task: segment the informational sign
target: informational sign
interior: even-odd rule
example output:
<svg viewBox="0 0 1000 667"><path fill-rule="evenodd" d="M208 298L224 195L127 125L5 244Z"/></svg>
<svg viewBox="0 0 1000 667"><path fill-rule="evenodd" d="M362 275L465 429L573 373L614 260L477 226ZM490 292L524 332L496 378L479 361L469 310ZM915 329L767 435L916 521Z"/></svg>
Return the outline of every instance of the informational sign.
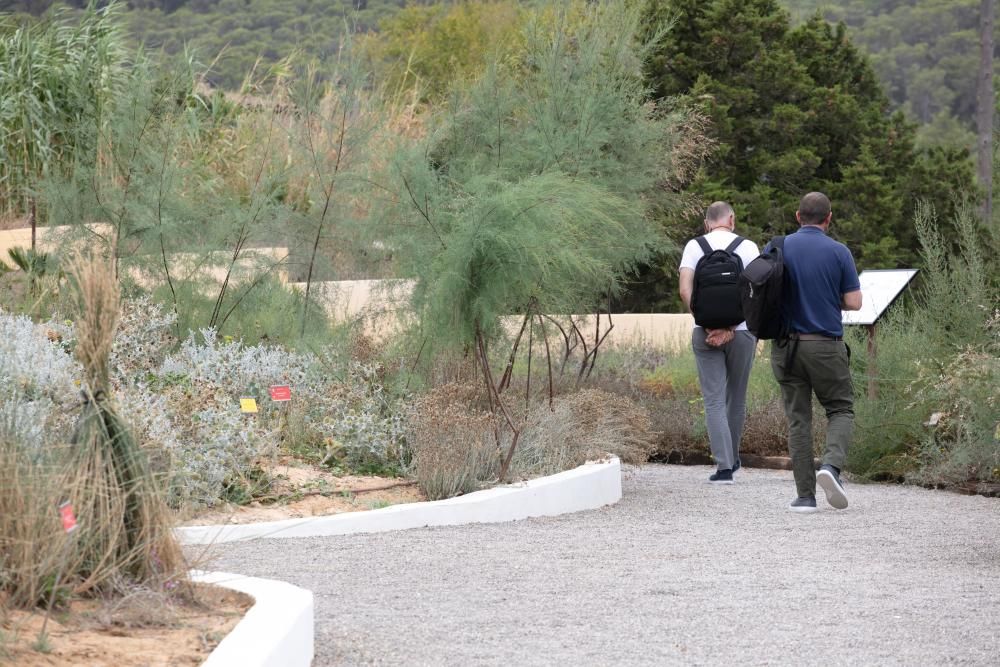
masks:
<svg viewBox="0 0 1000 667"><path fill-rule="evenodd" d="M269 388L271 400L276 402L289 401L291 400L291 393L290 386L286 385L274 385Z"/></svg>
<svg viewBox="0 0 1000 667"><path fill-rule="evenodd" d="M873 325L895 301L917 273L916 269L900 269L898 270L865 270L859 276L863 302L861 310L855 311L842 311L842 322L846 325Z"/></svg>
<svg viewBox="0 0 1000 667"><path fill-rule="evenodd" d="M253 398L240 398L240 408L243 413L258 413L258 408L256 400Z"/></svg>
<svg viewBox="0 0 1000 667"><path fill-rule="evenodd" d="M71 503L67 501L59 505L58 508L63 529L67 533L71 533L77 528L77 524L74 513L73 508Z"/></svg>

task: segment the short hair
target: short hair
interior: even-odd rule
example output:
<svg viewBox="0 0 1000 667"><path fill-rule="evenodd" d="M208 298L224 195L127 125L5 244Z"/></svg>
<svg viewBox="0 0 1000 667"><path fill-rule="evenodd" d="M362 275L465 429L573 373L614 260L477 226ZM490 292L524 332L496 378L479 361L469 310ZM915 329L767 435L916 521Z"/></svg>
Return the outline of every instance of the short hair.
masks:
<svg viewBox="0 0 1000 667"><path fill-rule="evenodd" d="M731 205L724 201L716 201L707 208L705 216L705 222L710 224L728 217L735 214Z"/></svg>
<svg viewBox="0 0 1000 667"><path fill-rule="evenodd" d="M831 205L830 201L826 195L820 192L811 192L802 197L798 209L800 225L820 225L827 217L831 211Z"/></svg>

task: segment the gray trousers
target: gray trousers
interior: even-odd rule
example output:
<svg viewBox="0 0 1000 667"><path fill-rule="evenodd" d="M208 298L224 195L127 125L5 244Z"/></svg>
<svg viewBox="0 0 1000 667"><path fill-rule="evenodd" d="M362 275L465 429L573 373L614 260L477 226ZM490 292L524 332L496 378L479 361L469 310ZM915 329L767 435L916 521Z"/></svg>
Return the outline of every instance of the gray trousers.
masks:
<svg viewBox="0 0 1000 667"><path fill-rule="evenodd" d="M739 459L739 448L746 416L746 393L757 341L748 330L735 330L733 340L721 347L713 347L706 344L706 331L697 326L692 333L692 343L704 404L706 424L713 456L719 470L731 469Z"/></svg>
<svg viewBox="0 0 1000 667"><path fill-rule="evenodd" d="M853 390L847 345L843 342L831 340L825 341L801 340L791 356L792 341L785 347L772 346L771 361L773 373L781 388L783 404L789 426L788 444L798 496L815 496L816 474L813 453L812 418L812 394L814 393L825 411L827 419L826 442L821 463L844 468L854 427Z"/></svg>

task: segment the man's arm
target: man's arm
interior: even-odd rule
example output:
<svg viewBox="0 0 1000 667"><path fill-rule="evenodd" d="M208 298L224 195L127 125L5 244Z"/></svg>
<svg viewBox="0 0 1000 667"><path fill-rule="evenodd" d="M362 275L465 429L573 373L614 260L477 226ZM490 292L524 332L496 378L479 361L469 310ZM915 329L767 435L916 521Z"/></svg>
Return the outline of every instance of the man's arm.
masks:
<svg viewBox="0 0 1000 667"><path fill-rule="evenodd" d="M849 292L842 295L842 302L841 306L843 310L850 311L857 311L861 309L862 305L862 294L861 289Z"/></svg>
<svg viewBox="0 0 1000 667"><path fill-rule="evenodd" d="M686 308L690 313L691 307L690 301L693 292L694 270L687 268L681 268L679 271L679 288L680 296Z"/></svg>
<svg viewBox="0 0 1000 667"><path fill-rule="evenodd" d="M850 311L856 311L861 309L862 305L862 294L860 288L860 284L855 262L852 255L846 246L841 245L841 252L842 274L840 288L842 295L841 306L843 310Z"/></svg>

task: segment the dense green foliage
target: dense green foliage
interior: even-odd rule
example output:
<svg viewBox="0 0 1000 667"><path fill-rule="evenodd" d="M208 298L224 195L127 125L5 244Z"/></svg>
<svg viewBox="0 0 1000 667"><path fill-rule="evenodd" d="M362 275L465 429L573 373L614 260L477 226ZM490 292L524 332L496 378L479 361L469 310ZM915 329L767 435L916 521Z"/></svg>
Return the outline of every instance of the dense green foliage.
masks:
<svg viewBox="0 0 1000 667"><path fill-rule="evenodd" d="M710 133L718 148L692 187L706 201L722 199L735 203L740 232L758 240L796 229L794 213L801 195L814 189L829 193L834 203L834 235L853 250L860 269L911 265L917 260L918 244L909 216L915 199L930 198L947 208L950 194L972 188L971 164L965 151L941 149L922 154L914 146L914 127L899 113L889 114L889 104L865 56L851 44L844 26L833 26L816 17L794 28L777 0L674 0L648 3L646 26L676 18L673 29L660 41L646 71L650 86L658 98L684 97L704 110L711 122ZM696 234L700 219L673 229L679 240ZM669 258L662 274L653 273L655 280L673 280Z"/></svg>
<svg viewBox="0 0 1000 667"><path fill-rule="evenodd" d="M848 465L853 472L875 479L904 479L937 485L1000 481L1000 421L1000 292L990 281L996 266L977 240L978 214L973 206L960 205L950 226L958 230L961 243L957 252L943 236L940 218L931 204L918 205L914 221L922 245L923 280L914 297L905 307L894 309L879 327L879 346L875 368L868 369L868 357L857 358L859 391L869 372L878 378L878 396L874 399L859 397L857 404L858 429ZM858 335L857 347L864 344Z"/></svg>
<svg viewBox="0 0 1000 667"><path fill-rule="evenodd" d="M798 196L813 188L828 190L834 201L834 233L854 250L862 269L912 263L925 269L921 296L884 324L877 372L883 391L878 400L858 399L859 438L850 467L863 475L952 483L996 477L997 330L996 254L979 246L981 232L972 206L953 203L971 184L971 164L960 151L917 151L914 130L882 91L866 56L853 46L844 28L811 19L794 26L775 0L673 0L629 11L627 2L575 3L534 11L510 2L476 2L445 8L411 8L384 22L382 35L365 38L367 63L346 48L336 66L292 67L277 50L266 59L279 65L249 72L257 43L249 36L232 81L246 81L247 97L204 91L192 56L159 58L126 48L122 23L91 6L80 21L56 19L18 31L15 18L1 28L2 206L20 216L34 197L43 222L67 224L117 262L117 279L129 292L151 292L163 305L178 336L204 326L231 337L291 344L327 342L329 330L319 307L281 281L285 270L309 281L337 276L342 258L384 253L397 262L398 274L417 279L413 303L426 338L461 355L480 345L480 379L507 339L500 317L516 313L553 314L588 311L624 289L635 267L671 246L663 231L682 241L698 229L690 204L723 197L736 203L741 231L756 238L790 228ZM137 8L129 16L168 11L174 16L225 8L233 21L249 20L269 2L227 2ZM33 314L50 304L31 291L59 289L59 276L25 255ZM390 419L377 406L359 416L345 408L345 421L375 444L395 429L364 425ZM690 364L641 379L673 396L674 385L692 385ZM758 429L774 446L774 402L763 401ZM521 356L541 349L547 324L529 330ZM342 436L338 428L309 436L313 451ZM677 394L691 406L681 437L691 439L697 399ZM677 281L662 272L654 277L661 294L674 294ZM206 391L236 384L228 367L216 366L220 376ZM659 31L669 5L682 11L669 33ZM199 347L187 344L194 366L216 353ZM650 310L668 300L643 294L635 307ZM272 246L288 249L288 258L262 252ZM417 369L418 354L394 365ZM378 95L416 91L420 99ZM941 210L939 223L922 199ZM189 406L184 386L174 396ZM293 31L285 46L302 45Z"/></svg>
<svg viewBox="0 0 1000 667"><path fill-rule="evenodd" d="M920 146L943 145L972 146L976 103L976 75L979 57L979 22L980 0L850 0L839 2L824 0L782 0L797 20L805 21L818 12L830 22L843 22L849 27L852 41L870 55L870 60L894 108L899 108L921 124L917 139Z"/></svg>

